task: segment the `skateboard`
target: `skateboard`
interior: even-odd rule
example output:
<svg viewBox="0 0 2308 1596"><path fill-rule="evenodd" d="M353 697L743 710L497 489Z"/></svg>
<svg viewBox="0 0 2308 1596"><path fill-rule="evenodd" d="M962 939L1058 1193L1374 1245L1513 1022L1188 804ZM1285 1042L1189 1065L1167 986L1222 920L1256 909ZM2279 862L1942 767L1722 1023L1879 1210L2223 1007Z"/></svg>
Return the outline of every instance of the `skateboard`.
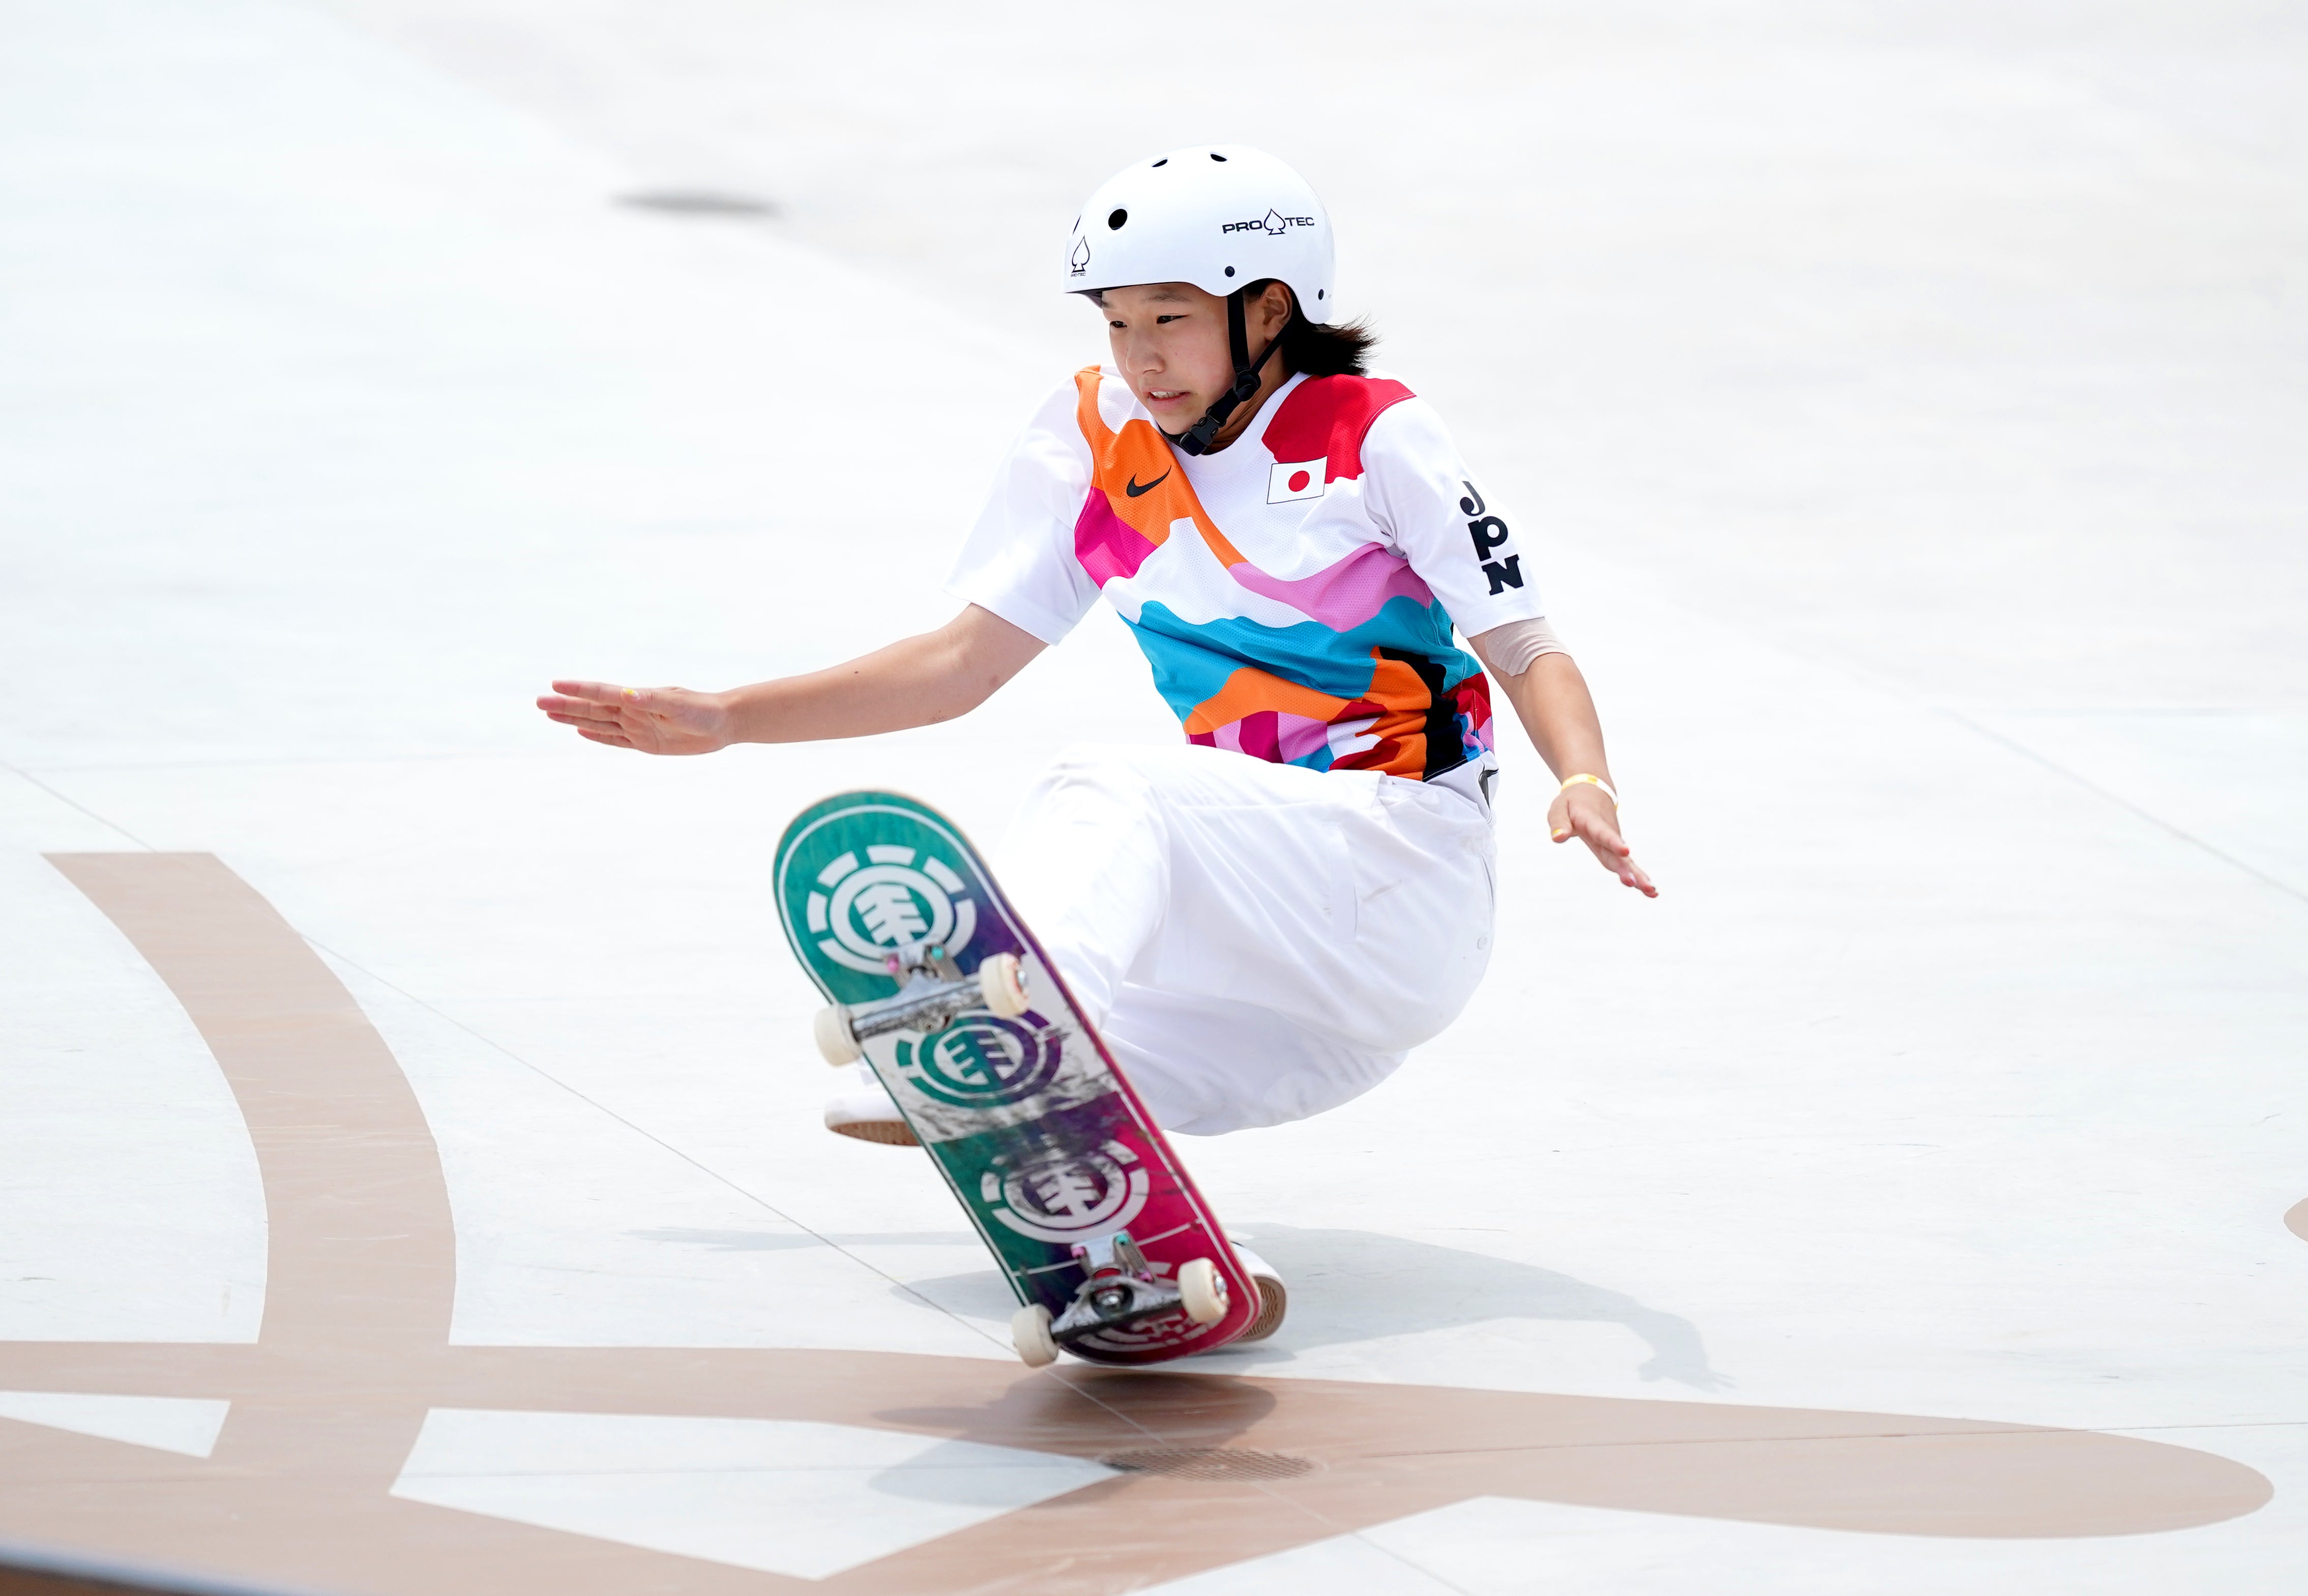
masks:
<svg viewBox="0 0 2308 1596"><path fill-rule="evenodd" d="M787 827L775 853L776 898L792 949L830 1004L815 1018L815 1041L830 1063L868 1062L1003 1269L1021 1305L1012 1321L1013 1346L1029 1366L1048 1365L1062 1349L1095 1363L1148 1364L1217 1348L1239 1336L1257 1318L1259 1293L1194 1185L1044 952L960 829L928 805L897 793L855 790L809 807Z"/></svg>

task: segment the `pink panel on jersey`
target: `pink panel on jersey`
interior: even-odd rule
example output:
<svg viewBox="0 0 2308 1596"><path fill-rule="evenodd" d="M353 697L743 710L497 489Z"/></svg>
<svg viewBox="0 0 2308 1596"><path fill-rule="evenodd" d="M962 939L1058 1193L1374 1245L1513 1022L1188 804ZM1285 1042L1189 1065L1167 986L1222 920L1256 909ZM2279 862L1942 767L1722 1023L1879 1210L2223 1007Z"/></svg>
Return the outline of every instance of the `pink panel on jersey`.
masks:
<svg viewBox="0 0 2308 1596"><path fill-rule="evenodd" d="M1326 480L1359 478L1362 473L1361 445L1371 426L1383 410L1415 395L1406 385L1390 379L1336 375L1307 379L1285 398L1261 435L1262 443L1279 462L1327 458Z"/></svg>
<svg viewBox="0 0 2308 1596"><path fill-rule="evenodd" d="M1283 712L1257 712L1218 729L1211 734L1192 739L1276 763L1291 763L1328 746L1329 723Z"/></svg>
<svg viewBox="0 0 2308 1596"><path fill-rule="evenodd" d="M1274 712L1259 712L1220 727L1211 735L1215 746L1271 762L1280 762Z"/></svg>
<svg viewBox="0 0 2308 1596"><path fill-rule="evenodd" d="M1328 722L1313 720L1283 712L1277 712L1274 716L1280 759L1284 762L1294 762L1328 746L1331 729Z"/></svg>
<svg viewBox="0 0 2308 1596"><path fill-rule="evenodd" d="M1243 588L1283 603L1334 631L1347 632L1370 619L1394 596L1408 597L1422 606L1434 602L1432 591L1407 563L1377 544L1365 544L1340 561L1305 578L1279 579L1246 563L1228 567L1230 576Z"/></svg>
<svg viewBox="0 0 2308 1596"><path fill-rule="evenodd" d="M1087 496L1073 534L1078 560L1095 583L1102 587L1111 580L1132 578L1157 546L1115 514L1104 490L1094 486Z"/></svg>

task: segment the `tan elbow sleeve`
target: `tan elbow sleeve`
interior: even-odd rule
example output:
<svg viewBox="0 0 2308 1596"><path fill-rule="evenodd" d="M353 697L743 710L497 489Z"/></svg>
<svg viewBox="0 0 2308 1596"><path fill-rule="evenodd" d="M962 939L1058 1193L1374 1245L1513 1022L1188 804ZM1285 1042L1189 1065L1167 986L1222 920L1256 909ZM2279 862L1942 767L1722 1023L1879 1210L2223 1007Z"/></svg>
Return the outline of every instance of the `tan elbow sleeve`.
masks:
<svg viewBox="0 0 2308 1596"><path fill-rule="evenodd" d="M1541 655L1569 652L1546 620L1541 617L1499 625L1468 639L1469 644L1486 668L1501 677L1520 677Z"/></svg>

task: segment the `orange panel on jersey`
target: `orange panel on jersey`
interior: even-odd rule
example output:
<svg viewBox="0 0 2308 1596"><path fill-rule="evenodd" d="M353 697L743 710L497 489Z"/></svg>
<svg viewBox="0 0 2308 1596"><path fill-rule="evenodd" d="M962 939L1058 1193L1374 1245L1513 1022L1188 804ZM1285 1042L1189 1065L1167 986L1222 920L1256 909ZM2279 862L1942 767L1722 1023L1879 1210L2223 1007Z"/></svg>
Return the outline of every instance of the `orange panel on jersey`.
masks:
<svg viewBox="0 0 2308 1596"><path fill-rule="evenodd" d="M1380 707L1382 718L1369 730L1382 740L1374 748L1341 763L1357 769L1374 769L1391 774L1419 780L1425 774L1426 754L1425 725L1433 698L1425 683L1408 662L1374 654L1374 676L1363 699Z"/></svg>
<svg viewBox="0 0 2308 1596"><path fill-rule="evenodd" d="M1206 513L1165 437L1151 423L1139 417L1126 422L1118 433L1106 427L1098 408L1101 371L1093 366L1077 373L1078 421L1092 451L1094 485L1104 493L1115 516L1158 548L1165 542L1174 522L1190 519L1222 565L1229 567L1247 563Z"/></svg>
<svg viewBox="0 0 2308 1596"><path fill-rule="evenodd" d="M1331 696L1251 667L1233 671L1219 693L1197 706L1183 725L1189 735L1211 732L1227 724L1261 712L1279 712L1327 723L1338 720L1352 701Z"/></svg>

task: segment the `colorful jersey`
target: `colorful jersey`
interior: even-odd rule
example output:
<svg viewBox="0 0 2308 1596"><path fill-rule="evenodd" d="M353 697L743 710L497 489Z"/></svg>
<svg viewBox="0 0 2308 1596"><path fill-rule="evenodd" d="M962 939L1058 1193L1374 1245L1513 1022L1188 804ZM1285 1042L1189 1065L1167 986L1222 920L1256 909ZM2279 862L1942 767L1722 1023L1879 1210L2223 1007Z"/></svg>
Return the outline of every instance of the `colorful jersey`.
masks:
<svg viewBox="0 0 2308 1596"><path fill-rule="evenodd" d="M948 582L950 591L1051 643L1069 632L1101 592L1133 630L1161 693L1193 741L1318 769L1368 769L1422 780L1484 758L1492 744L1489 686L1476 660L1452 644L1454 623L1469 635L1544 614L1505 521L1477 488L1432 409L1399 382L1374 376L1291 377L1230 447L1198 458L1176 454L1119 375L1091 367L1052 395L1016 444Z"/></svg>

